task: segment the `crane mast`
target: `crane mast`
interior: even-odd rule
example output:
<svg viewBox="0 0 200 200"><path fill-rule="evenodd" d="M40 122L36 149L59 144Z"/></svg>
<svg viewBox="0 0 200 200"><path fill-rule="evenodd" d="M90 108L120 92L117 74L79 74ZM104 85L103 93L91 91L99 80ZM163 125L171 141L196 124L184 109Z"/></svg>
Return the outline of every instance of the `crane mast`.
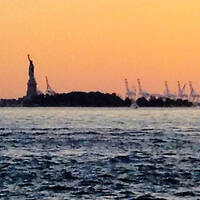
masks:
<svg viewBox="0 0 200 200"><path fill-rule="evenodd" d="M164 85L165 83L165 87L164 94L167 96L169 96L170 92L169 90L167 81L165 81Z"/></svg>
<svg viewBox="0 0 200 200"><path fill-rule="evenodd" d="M181 86L180 81L177 81L178 89L178 93L177 97L183 99L188 97L188 95L184 93L185 91L186 85L185 83L181 89Z"/></svg>
<svg viewBox="0 0 200 200"><path fill-rule="evenodd" d="M45 94L50 95L55 95L56 93L51 87L48 80L47 75L46 78L46 89Z"/></svg>
<svg viewBox="0 0 200 200"><path fill-rule="evenodd" d="M189 95L189 100L193 102L194 103L198 103L199 101L200 96L194 89L192 85L192 83L193 82L189 81L190 94Z"/></svg>
<svg viewBox="0 0 200 200"><path fill-rule="evenodd" d="M168 85L168 83L166 80L164 83L165 86L164 95L165 96L168 98L174 98L172 99L176 98L176 95L170 92Z"/></svg>
<svg viewBox="0 0 200 200"><path fill-rule="evenodd" d="M150 94L142 89L142 87L140 79L137 79L138 87L138 96L141 97L145 97L146 98L150 97Z"/></svg>
<svg viewBox="0 0 200 200"><path fill-rule="evenodd" d="M137 79L138 86L138 90L140 94L142 91L142 89L140 79Z"/></svg>
<svg viewBox="0 0 200 200"><path fill-rule="evenodd" d="M132 100L135 100L136 94L136 92L129 89L128 81L129 80L125 79L125 83L126 93L126 97L127 97Z"/></svg>

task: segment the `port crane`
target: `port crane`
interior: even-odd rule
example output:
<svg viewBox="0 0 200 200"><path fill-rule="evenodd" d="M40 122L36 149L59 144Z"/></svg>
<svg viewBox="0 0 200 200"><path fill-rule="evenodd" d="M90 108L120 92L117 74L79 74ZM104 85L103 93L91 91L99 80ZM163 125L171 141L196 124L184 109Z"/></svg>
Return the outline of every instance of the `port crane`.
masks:
<svg viewBox="0 0 200 200"><path fill-rule="evenodd" d="M140 79L137 79L138 87L138 97L143 97L147 98L151 96L149 93L143 90L141 84Z"/></svg>
<svg viewBox="0 0 200 200"><path fill-rule="evenodd" d="M181 89L181 86L180 81L177 81L178 91L177 97L181 99L187 99L188 97L188 96L185 92L186 85L185 83Z"/></svg>
<svg viewBox="0 0 200 200"><path fill-rule="evenodd" d="M135 101L136 96L136 92L134 89L133 91L129 89L128 81L129 80L125 79L125 83L126 93L126 97L132 100L133 101Z"/></svg>
<svg viewBox="0 0 200 200"><path fill-rule="evenodd" d="M175 99L176 97L176 95L170 92L168 85L168 83L166 80L164 84L165 85L164 94L165 97Z"/></svg>
<svg viewBox="0 0 200 200"><path fill-rule="evenodd" d="M47 76L46 77L46 89L45 94L50 95L55 95L56 93L50 86Z"/></svg>
<svg viewBox="0 0 200 200"><path fill-rule="evenodd" d="M190 94L189 95L189 100L196 103L199 101L200 96L194 89L192 85L192 83L193 82L189 81Z"/></svg>

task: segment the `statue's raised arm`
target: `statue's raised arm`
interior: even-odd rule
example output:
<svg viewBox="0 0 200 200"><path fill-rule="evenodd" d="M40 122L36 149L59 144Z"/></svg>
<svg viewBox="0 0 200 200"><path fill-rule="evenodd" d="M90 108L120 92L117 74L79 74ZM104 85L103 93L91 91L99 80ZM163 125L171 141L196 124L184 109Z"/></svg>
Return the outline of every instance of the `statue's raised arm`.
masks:
<svg viewBox="0 0 200 200"><path fill-rule="evenodd" d="M29 54L27 55L29 62L29 79L32 80L34 79L34 66Z"/></svg>
<svg viewBox="0 0 200 200"><path fill-rule="evenodd" d="M32 62L32 60L30 58L30 54L27 55L29 61Z"/></svg>

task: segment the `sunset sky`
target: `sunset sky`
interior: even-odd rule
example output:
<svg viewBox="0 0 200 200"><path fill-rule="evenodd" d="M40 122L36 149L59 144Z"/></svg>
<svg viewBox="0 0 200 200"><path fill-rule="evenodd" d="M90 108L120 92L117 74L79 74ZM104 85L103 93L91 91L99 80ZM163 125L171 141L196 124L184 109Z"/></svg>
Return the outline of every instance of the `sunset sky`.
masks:
<svg viewBox="0 0 200 200"><path fill-rule="evenodd" d="M163 92L164 80L168 80L169 86L172 91L176 91L177 81L185 82L192 80L195 88L200 92L200 0L57 0L0 0L0 23L1 27L0 36L0 98L8 98L17 97L25 95L26 91L28 65L27 54L29 53L35 65L35 74L39 89L45 91L45 76L47 75L52 88L59 92L82 91L90 91L115 92L124 96L125 91L124 82L124 78L128 79L131 87L136 85L136 79L140 77L144 89L153 93Z"/></svg>

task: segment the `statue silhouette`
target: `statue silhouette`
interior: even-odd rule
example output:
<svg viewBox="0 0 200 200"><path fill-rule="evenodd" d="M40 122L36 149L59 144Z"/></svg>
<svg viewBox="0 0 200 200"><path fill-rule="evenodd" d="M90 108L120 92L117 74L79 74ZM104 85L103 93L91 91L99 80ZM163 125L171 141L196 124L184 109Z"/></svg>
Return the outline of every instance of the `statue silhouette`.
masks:
<svg viewBox="0 0 200 200"><path fill-rule="evenodd" d="M30 55L28 54L27 56L30 63L29 66L29 77L32 81L34 78L34 67L33 62L30 58Z"/></svg>
<svg viewBox="0 0 200 200"><path fill-rule="evenodd" d="M28 98L32 98L32 97L37 95L37 86L34 75L34 65L32 60L31 59L29 54L27 55L29 62L29 79L27 85L27 96Z"/></svg>

